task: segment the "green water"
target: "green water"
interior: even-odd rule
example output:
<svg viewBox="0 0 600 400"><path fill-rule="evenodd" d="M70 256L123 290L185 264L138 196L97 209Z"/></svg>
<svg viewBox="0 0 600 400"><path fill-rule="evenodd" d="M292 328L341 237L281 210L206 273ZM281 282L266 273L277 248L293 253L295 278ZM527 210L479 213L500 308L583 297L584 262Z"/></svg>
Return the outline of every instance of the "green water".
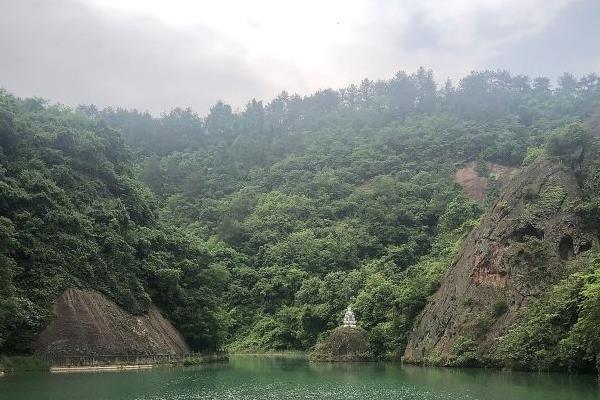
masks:
<svg viewBox="0 0 600 400"><path fill-rule="evenodd" d="M537 400L600 399L600 387L596 376L505 372L484 370L466 370L408 367L390 363L366 364L310 364L304 360L251 356L235 356L226 364L215 364L189 368L162 368L143 371L64 374L25 374L0 377L0 399L21 400L98 400L219 399L243 400L248 399L330 399L417 399L422 400L455 399L506 400Z"/></svg>

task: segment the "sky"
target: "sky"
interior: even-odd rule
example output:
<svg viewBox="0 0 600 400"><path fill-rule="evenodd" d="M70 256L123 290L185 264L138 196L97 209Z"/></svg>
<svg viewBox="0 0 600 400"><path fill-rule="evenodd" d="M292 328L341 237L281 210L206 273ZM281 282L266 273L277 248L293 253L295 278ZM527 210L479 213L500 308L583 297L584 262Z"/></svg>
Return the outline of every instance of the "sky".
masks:
<svg viewBox="0 0 600 400"><path fill-rule="evenodd" d="M600 0L224 0L0 0L0 87L22 97L36 96L69 105L90 104L146 110L158 115L176 106L189 107L204 115L219 98L239 110L252 98L268 101L284 90L292 93L309 94L319 89L344 87L367 78L374 80L391 78L398 70L413 72L420 66L432 69L439 83L451 78L456 81L473 70L506 69L514 73L555 78L567 70L577 75L600 71Z"/></svg>

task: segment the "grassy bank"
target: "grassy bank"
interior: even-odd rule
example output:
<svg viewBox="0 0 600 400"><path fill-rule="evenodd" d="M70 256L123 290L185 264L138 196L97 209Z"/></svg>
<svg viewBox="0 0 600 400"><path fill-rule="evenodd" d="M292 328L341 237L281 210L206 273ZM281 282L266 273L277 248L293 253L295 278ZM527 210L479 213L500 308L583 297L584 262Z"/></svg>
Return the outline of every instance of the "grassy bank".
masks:
<svg viewBox="0 0 600 400"><path fill-rule="evenodd" d="M218 354L214 354L202 355L190 357L185 359L180 362L176 363L176 365L190 366L209 363L220 362L225 362L229 360L229 355L226 353L220 353Z"/></svg>
<svg viewBox="0 0 600 400"><path fill-rule="evenodd" d="M254 356L271 357L294 358L301 359L308 358L308 352L302 351L290 351L292 350L284 351L269 351L251 350L246 351L239 351L228 353L232 356Z"/></svg>
<svg viewBox="0 0 600 400"><path fill-rule="evenodd" d="M20 372L43 371L48 371L49 367L47 363L39 359L32 356L2 356L0 359L0 371L7 372Z"/></svg>
<svg viewBox="0 0 600 400"><path fill-rule="evenodd" d="M32 356L0 356L0 370L7 373L20 372L46 371L50 371L50 365L45 361ZM218 354L196 355L182 358L179 360L162 363L151 363L147 365L165 365L188 366L218 362L225 362L229 360L229 355L225 353L216 353ZM65 365L62 367L71 367L75 369L80 368L84 369L88 367L90 368L103 367L122 367L128 363L94 363L94 365ZM131 366L142 364L130 363Z"/></svg>

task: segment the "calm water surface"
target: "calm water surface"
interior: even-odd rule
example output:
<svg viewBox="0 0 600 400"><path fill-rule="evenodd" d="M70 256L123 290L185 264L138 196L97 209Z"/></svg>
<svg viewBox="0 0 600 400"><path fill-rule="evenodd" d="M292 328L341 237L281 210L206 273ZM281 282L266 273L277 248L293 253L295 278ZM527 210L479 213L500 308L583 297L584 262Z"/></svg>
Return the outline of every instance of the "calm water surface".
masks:
<svg viewBox="0 0 600 400"><path fill-rule="evenodd" d="M556 374L547 374L409 367L388 363L346 364L310 364L304 360L253 356L235 356L227 363L188 368L161 368L143 371L66 374L25 374L0 377L0 400L136 400L241 399L325 399L329 400L346 399L409 399L430 400L455 399L476 400L539 400L600 399L600 387L596 376Z"/></svg>

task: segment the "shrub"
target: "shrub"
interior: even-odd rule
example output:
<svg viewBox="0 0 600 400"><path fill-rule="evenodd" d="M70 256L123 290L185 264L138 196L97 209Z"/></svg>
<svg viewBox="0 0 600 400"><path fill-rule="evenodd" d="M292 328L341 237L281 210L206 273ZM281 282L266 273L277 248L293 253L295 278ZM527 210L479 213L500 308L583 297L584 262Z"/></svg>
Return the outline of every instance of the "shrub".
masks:
<svg viewBox="0 0 600 400"><path fill-rule="evenodd" d="M525 199L529 201L532 201L536 199L537 197L537 191L534 185L530 184L526 186L525 185L524 191L523 189Z"/></svg>
<svg viewBox="0 0 600 400"><path fill-rule="evenodd" d="M11 372L21 372L44 371L48 371L50 366L44 361L32 356L7 356L0 358L0 371Z"/></svg>
<svg viewBox="0 0 600 400"><path fill-rule="evenodd" d="M483 159L479 158L478 158L475 163L474 169L478 176L483 177L488 177L490 173L487 163Z"/></svg>
<svg viewBox="0 0 600 400"><path fill-rule="evenodd" d="M592 140L591 134L582 123L572 123L562 128L556 129L548 139L546 147L549 154L559 157L563 162L571 167L575 168L577 164L581 162L583 157L584 151L590 144Z"/></svg>
<svg viewBox="0 0 600 400"><path fill-rule="evenodd" d="M474 327L475 335L479 338L484 336L490 329L494 322L493 318L485 311L477 316Z"/></svg>
<svg viewBox="0 0 600 400"><path fill-rule="evenodd" d="M508 305L506 300L504 299L498 299L492 306L493 313L495 317L499 317L508 311Z"/></svg>
<svg viewBox="0 0 600 400"><path fill-rule="evenodd" d="M531 147L527 148L527 152L522 162L522 166L524 167L528 166L533 163L536 159L544 153L544 148L540 146L536 147Z"/></svg>
<svg viewBox="0 0 600 400"><path fill-rule="evenodd" d="M573 268L584 268L562 280L547 291L535 302L528 306L522 316L502 339L498 348L498 356L507 366L543 370L565 369L586 370L597 370L598 356L600 352L600 310L598 299L600 295L600 258L596 258L591 261L583 260L573 265Z"/></svg>
<svg viewBox="0 0 600 400"><path fill-rule="evenodd" d="M475 342L471 339L467 337L461 336L456 339L452 351L453 358L451 364L456 366L469 367L476 366L480 364L480 358L477 351L477 346Z"/></svg>

